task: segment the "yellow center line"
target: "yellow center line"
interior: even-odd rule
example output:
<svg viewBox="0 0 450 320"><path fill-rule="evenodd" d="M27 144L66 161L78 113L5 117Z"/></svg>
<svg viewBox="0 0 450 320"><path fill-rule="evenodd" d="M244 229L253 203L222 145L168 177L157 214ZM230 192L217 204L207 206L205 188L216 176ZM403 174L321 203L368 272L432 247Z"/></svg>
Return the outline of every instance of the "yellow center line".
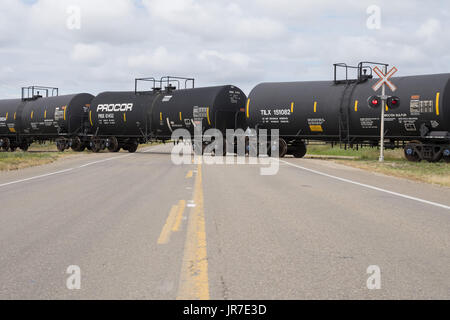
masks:
<svg viewBox="0 0 450 320"><path fill-rule="evenodd" d="M175 222L176 217L178 210L178 206L174 205L171 209L168 217L164 226L162 230L159 238L157 242L159 244L166 244L170 241L171 230Z"/></svg>
<svg viewBox="0 0 450 320"><path fill-rule="evenodd" d="M195 207L191 209L189 219L185 246L179 285L177 299L182 300L210 300L209 289L207 252L205 224L204 203L202 180L202 167L199 163L195 182L194 197Z"/></svg>
<svg viewBox="0 0 450 320"><path fill-rule="evenodd" d="M187 173L186 178L187 179L188 179L193 177L193 171L191 170Z"/></svg>
<svg viewBox="0 0 450 320"><path fill-rule="evenodd" d="M178 205L178 209L176 218L171 231L173 232L177 232L180 230L181 222L182 224L183 215L186 205L186 201L184 200L180 200Z"/></svg>

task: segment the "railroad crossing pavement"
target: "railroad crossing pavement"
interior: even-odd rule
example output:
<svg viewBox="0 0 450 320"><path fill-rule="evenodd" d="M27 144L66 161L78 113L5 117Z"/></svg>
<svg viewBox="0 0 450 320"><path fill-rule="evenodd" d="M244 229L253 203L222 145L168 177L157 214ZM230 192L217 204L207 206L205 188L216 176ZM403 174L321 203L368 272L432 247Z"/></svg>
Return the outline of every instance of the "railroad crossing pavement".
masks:
<svg viewBox="0 0 450 320"><path fill-rule="evenodd" d="M134 154L94 154L69 157L49 165L0 174L0 299L299 299L382 299L386 298L427 299L450 299L450 189L375 174L321 160L287 158L281 161L278 175L260 176L260 165L211 165L203 164L173 165L168 145L151 147ZM69 290L66 285L68 277L67 267L79 266L81 273L81 290ZM375 264L381 271L381 289L369 290L366 284L368 277L367 268Z"/></svg>

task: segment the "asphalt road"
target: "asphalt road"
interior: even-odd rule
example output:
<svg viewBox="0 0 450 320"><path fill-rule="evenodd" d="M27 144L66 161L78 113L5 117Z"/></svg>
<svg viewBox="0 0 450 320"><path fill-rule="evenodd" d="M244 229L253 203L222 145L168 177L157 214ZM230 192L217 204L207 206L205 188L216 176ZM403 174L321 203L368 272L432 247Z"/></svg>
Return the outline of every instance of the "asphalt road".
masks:
<svg viewBox="0 0 450 320"><path fill-rule="evenodd" d="M170 146L156 146L131 155L127 153L79 155L66 158L50 165L0 174L0 299L399 299L450 299L450 189L375 174L320 160L284 158L276 175L260 175L263 164L231 165L196 163L176 165L171 161ZM80 290L68 290L68 266L79 266L81 273ZM377 266L381 273L379 280L380 289L368 290L368 266Z"/></svg>

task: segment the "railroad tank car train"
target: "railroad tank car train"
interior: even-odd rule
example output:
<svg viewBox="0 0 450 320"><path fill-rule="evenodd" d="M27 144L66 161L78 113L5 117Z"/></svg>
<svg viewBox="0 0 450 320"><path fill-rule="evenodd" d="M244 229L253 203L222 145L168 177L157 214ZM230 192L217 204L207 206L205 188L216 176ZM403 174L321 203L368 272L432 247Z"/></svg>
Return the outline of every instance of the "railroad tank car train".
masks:
<svg viewBox="0 0 450 320"><path fill-rule="evenodd" d="M61 151L71 148L75 151L82 151L87 148L96 153L107 148L112 152L117 152L122 148L132 153L136 151L139 144L151 141L169 141L174 130L182 128L187 130L193 135L195 126L202 125L203 132L211 128L217 128L224 136L226 129L244 129L245 121L244 108L247 97L240 89L232 85L198 88L194 88L194 79L173 77L164 77L159 80L152 78L135 79L135 91L123 92L104 92L95 97L88 94L81 94L58 96L58 88L38 87L22 88L22 99L10 100L0 100L0 147L5 151L15 151L18 146L25 151L33 141L56 141L57 148ZM152 82L153 86L150 91L138 91L138 81ZM186 86L192 81L192 89ZM45 98L39 93L46 92ZM185 89L180 89L183 81Z"/></svg>
<svg viewBox="0 0 450 320"><path fill-rule="evenodd" d="M0 100L0 147L5 151L14 151L18 148L26 151L31 143L35 141L56 140L59 144L63 141L71 141L74 150L81 147L81 141L87 132L85 131L83 121L86 119L87 111L94 96L85 93L69 95L57 96L57 88L39 87L28 87L22 89L22 99ZM41 95L42 91L46 94L45 98Z"/></svg>
<svg viewBox="0 0 450 320"><path fill-rule="evenodd" d="M378 109L374 103L372 86L377 80L372 77L374 62L361 62L356 68L343 64L335 64L334 81L263 83L256 86L247 97L239 88L230 85L213 87L195 88L194 79L173 77L135 79L135 91L121 92L104 92L95 97L89 94L58 96L57 88L31 87L22 89L22 99L10 100L0 100L0 147L4 150L14 151L17 147L26 150L33 141L55 140L59 151L71 148L76 151L82 151L87 148L95 152L106 149L115 153L122 148L134 153L139 144L151 141L169 141L174 129L187 129L192 135L196 126L202 124L203 131L212 128L218 129L225 135L226 129L264 129L279 129L279 140L268 144L268 151L278 149L279 156L292 155L300 158L306 154L306 143L314 140L335 143L348 147L367 145L378 147L380 137L381 101L377 98ZM403 147L407 159L411 161L427 160L433 163L442 159L450 163L450 74L438 74L394 78L393 82L398 86L395 96L386 106L385 121L385 143L388 148ZM143 82L151 82L152 86L149 91L138 91L138 84ZM338 68L345 68L345 79L337 80ZM357 69L357 78L348 79L348 72ZM46 93L45 97L39 93Z"/></svg>
<svg viewBox="0 0 450 320"><path fill-rule="evenodd" d="M238 88L231 85L211 87L194 88L194 79L169 77L165 77L158 81L153 78L136 79L139 81L149 81L153 84L152 91L138 91L136 81L135 92L105 92L98 95L92 102L89 117L93 131L93 137L92 150L96 152L107 147L110 151L117 152L121 147L132 152L136 151L138 144L148 141L164 141L171 140L172 132L177 129L187 129L193 137L195 126L202 125L203 132L212 128L220 130L225 137L226 129L244 129L245 121L244 109L247 96ZM178 88L180 88L179 80L185 80L184 89L178 89L170 83L174 80L178 82ZM192 82L192 88L186 88L188 82ZM161 87L166 82L166 88Z"/></svg>
<svg viewBox="0 0 450 320"><path fill-rule="evenodd" d="M362 62L356 67L350 67L344 64L335 64L335 81L263 83L256 86L249 95L246 108L247 123L251 128L264 129L279 129L280 140L278 145L280 157L289 154L302 158L306 152L305 140L326 141L352 147L362 145L378 146L380 135L381 112L379 108L370 108L368 100L376 94L371 87L378 81L372 77L372 66L377 63ZM428 160L433 163L442 159L450 163L450 74L427 75L400 77L391 79L398 86L393 103L386 106L385 121L385 138L387 147L404 147L405 157L410 161ZM347 75L344 80L338 80L336 74L339 67L345 68L346 76L349 68L357 69L357 79L349 80ZM381 99L377 101L381 105Z"/></svg>

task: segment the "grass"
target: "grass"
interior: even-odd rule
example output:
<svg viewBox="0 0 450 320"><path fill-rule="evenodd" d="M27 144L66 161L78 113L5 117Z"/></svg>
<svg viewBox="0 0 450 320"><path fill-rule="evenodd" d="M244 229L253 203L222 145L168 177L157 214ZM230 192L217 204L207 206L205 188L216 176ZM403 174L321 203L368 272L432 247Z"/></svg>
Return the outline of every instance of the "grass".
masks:
<svg viewBox="0 0 450 320"><path fill-rule="evenodd" d="M346 150L336 147L332 148L330 145L308 145L308 154L313 155L346 156L354 157L354 160L335 160L336 162L366 170L427 183L450 187L450 164L443 162L436 163L422 162L416 163L407 161L404 157L402 149L388 150L385 151L385 162L381 164L378 160L379 156L379 149L366 147L356 150L352 149Z"/></svg>
<svg viewBox="0 0 450 320"><path fill-rule="evenodd" d="M0 152L0 171L7 171L16 170L24 168L42 165L52 163L64 156L70 155L76 153L69 149L65 153L58 152L55 143L47 143L41 144L35 143L30 146L28 152L24 152L19 149L15 152Z"/></svg>
<svg viewBox="0 0 450 320"><path fill-rule="evenodd" d="M0 152L0 171L7 171L16 170L24 168L48 164L52 163L63 157L71 155L80 154L79 152L75 152L69 149L62 153L57 150L55 143L48 142L43 144L37 143L32 144L27 152L23 152L19 149L15 152ZM156 143L150 143L148 144L140 145L139 148L143 148L158 144ZM92 152L86 150L82 154ZM107 150L101 152L109 152Z"/></svg>
<svg viewBox="0 0 450 320"><path fill-rule="evenodd" d="M0 152L0 171L4 171L17 170L23 168L41 165L51 163L57 160L62 155L58 153L48 153L50 152L34 153L18 151L13 153L4 152Z"/></svg>

